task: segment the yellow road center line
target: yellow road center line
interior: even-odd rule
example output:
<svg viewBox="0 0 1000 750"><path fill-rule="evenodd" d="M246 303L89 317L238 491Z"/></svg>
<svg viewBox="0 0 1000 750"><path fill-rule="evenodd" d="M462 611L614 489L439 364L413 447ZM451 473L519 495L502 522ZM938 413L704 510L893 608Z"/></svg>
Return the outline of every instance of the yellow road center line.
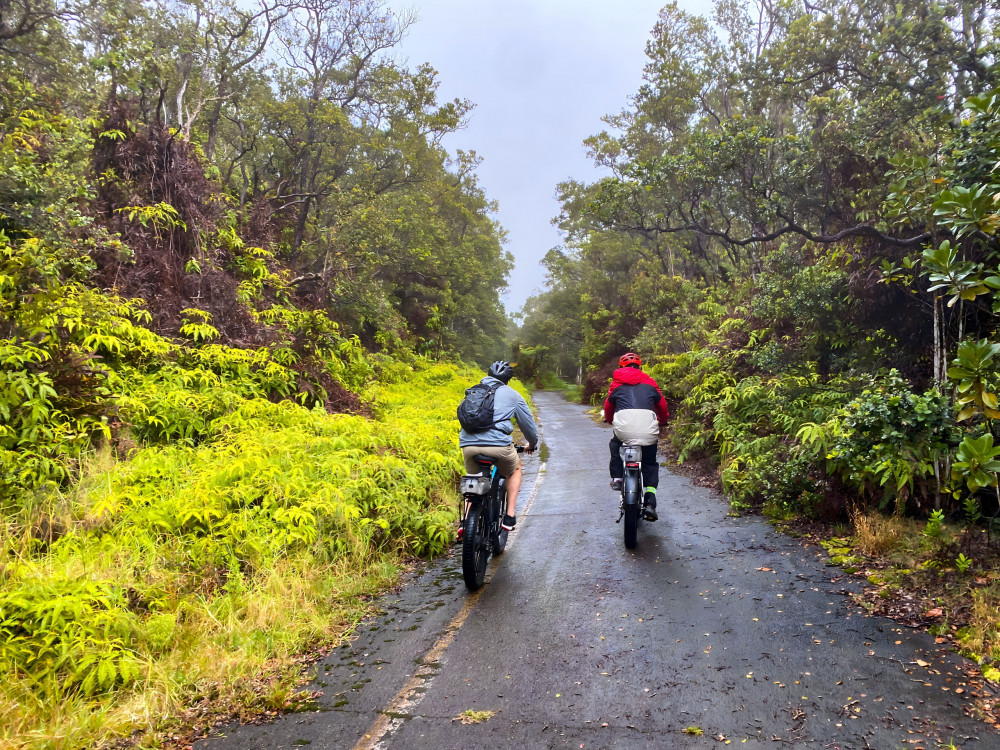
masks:
<svg viewBox="0 0 1000 750"><path fill-rule="evenodd" d="M420 702L426 693L421 691L417 692L417 688L426 687L436 674L436 666L468 617L485 589L485 582L483 587L468 596L459 611L446 626L445 631L421 660L420 665L389 705L373 723L352 750L376 750L385 736L401 724L403 720L398 715L407 713ZM531 494L522 512L522 516L527 515L536 497L545 473L546 463L541 463ZM492 559L487 578L487 583L499 565L502 557ZM512 544L518 532L518 526L509 536L508 546Z"/></svg>

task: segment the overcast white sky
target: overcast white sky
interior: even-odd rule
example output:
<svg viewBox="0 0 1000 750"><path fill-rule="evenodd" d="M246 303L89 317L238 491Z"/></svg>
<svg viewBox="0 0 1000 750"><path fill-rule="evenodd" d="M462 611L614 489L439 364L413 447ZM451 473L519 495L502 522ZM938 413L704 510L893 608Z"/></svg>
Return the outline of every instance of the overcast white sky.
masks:
<svg viewBox="0 0 1000 750"><path fill-rule="evenodd" d="M509 313L519 311L527 297L544 286L544 270L538 263L547 251L561 242L558 231L549 223L559 210L554 196L556 183L569 178L592 182L600 175L586 156L582 140L602 129L601 116L620 111L640 85L646 41L665 0L399 0L391 3L397 9L412 8L419 17L401 46L401 55L413 65L428 61L439 73L441 101L464 97L477 104L467 128L444 141L449 151L474 150L485 160L479 169L480 183L489 197L499 202L498 220L509 232L507 247L517 259L505 301ZM710 0L681 0L680 5L694 13L709 14Z"/></svg>

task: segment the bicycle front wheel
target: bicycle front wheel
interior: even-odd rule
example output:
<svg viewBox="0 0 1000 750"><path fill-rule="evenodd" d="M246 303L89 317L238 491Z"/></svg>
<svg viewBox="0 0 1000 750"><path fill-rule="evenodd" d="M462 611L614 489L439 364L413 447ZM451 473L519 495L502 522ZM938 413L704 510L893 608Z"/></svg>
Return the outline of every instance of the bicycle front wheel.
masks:
<svg viewBox="0 0 1000 750"><path fill-rule="evenodd" d="M464 579L467 587L470 591L474 591L481 587L484 581L489 556L488 545L488 524L484 513L485 507L481 504L470 508L466 516L464 529L462 566Z"/></svg>
<svg viewBox="0 0 1000 750"><path fill-rule="evenodd" d="M492 540L493 544L493 556L500 556L505 550L508 538L508 532L500 527L500 522L505 511L506 507L506 487L501 484L496 501L496 532L493 536Z"/></svg>

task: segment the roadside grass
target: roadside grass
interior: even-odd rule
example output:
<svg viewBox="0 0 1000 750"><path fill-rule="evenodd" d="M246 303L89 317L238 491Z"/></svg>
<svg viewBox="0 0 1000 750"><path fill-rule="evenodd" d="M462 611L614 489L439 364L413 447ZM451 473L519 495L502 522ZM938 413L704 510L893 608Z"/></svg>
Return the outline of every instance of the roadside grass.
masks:
<svg viewBox="0 0 1000 750"><path fill-rule="evenodd" d="M102 747L125 741L137 747L158 747L170 736L202 735L218 720L293 709L309 700L296 689L309 656L340 643L368 610L368 599L394 582L413 555L437 555L453 541L457 501L455 478L461 470L454 410L475 373L449 364L398 365L374 391L373 419L254 399L214 421L203 441L138 448L129 460L119 462L108 449L88 457L83 480L70 492L39 495L4 515L0 528L0 636L0 669L0 747L19 749Z"/></svg>
<svg viewBox="0 0 1000 750"><path fill-rule="evenodd" d="M1000 683L1000 540L988 540L986 531L978 526L951 524L940 515L925 523L876 513L853 512L851 527L840 536L820 541L830 556L830 564L841 567L847 573L864 578L870 586L855 596L856 602L867 611L889 617L904 624L925 629L977 665L982 679L991 682L993 686L977 695L982 718L1000 727L1000 704L987 696L995 695Z"/></svg>
<svg viewBox="0 0 1000 750"><path fill-rule="evenodd" d="M301 652L337 644L368 610L367 598L396 581L400 568L398 561L388 558L366 562L360 575L357 562L345 560L334 566L315 567L305 559L268 572L253 593L237 601L194 602L182 622L172 622L168 645L160 654L151 649L144 654L141 680L94 697L64 687L52 677L39 684L29 677L8 678L0 691L0 712L4 715L0 745L11 748L94 748L137 733L136 747L159 747L167 735L204 735L217 720L248 719L263 712L293 710L309 698L298 691L303 665Z"/></svg>
<svg viewBox="0 0 1000 750"><path fill-rule="evenodd" d="M854 529L854 541L857 548L864 554L871 557L882 556L897 549L902 542L906 533L906 525L901 518L894 516L888 517L877 514L867 514L859 510L855 510L850 514Z"/></svg>

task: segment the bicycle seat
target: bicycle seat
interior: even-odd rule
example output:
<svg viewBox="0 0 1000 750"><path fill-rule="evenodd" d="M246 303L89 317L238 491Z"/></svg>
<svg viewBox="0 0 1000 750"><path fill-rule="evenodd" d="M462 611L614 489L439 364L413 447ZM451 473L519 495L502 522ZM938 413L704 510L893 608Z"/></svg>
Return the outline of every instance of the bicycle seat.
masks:
<svg viewBox="0 0 1000 750"><path fill-rule="evenodd" d="M495 458L481 454L478 454L472 457L479 464L485 466L492 466L496 462Z"/></svg>

